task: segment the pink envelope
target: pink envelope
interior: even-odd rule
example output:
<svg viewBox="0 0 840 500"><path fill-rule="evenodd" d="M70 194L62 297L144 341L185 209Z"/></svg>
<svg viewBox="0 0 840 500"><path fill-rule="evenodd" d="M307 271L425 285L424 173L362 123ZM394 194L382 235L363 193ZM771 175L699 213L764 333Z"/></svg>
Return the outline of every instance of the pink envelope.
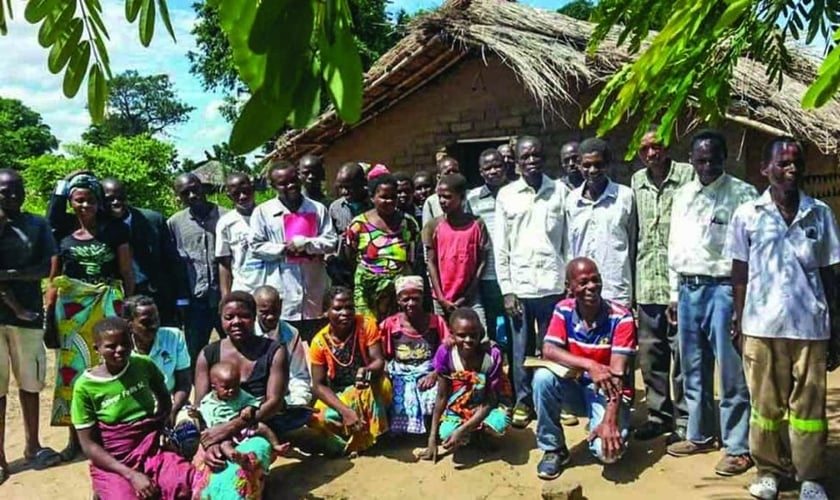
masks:
<svg viewBox="0 0 840 500"><path fill-rule="evenodd" d="M288 213L283 215L284 237L285 241L290 241L296 236L302 236L308 238L312 238L317 236L317 218L316 213L308 212L306 213ZM288 256L286 260L290 263L301 263L311 260L311 256Z"/></svg>

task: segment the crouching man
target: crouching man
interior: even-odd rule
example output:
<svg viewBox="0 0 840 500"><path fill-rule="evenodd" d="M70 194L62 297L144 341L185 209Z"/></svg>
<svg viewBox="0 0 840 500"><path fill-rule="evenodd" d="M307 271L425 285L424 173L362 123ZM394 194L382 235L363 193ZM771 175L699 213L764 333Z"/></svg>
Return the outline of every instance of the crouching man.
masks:
<svg viewBox="0 0 840 500"><path fill-rule="evenodd" d="M537 368L533 377L533 391L537 417L537 445L545 453L538 466L538 476L543 479L553 479L559 476L570 457L562 426L559 422L561 410L589 418L589 449L594 456L604 463L614 463L621 457L626 447L632 391L631 367L630 358L636 353L637 341L634 319L629 309L601 297L602 284L600 273L595 262L587 258L576 258L567 265L567 284L572 297L561 301L556 306L546 334L542 351L543 359L582 373L578 378L562 378L549 368Z"/></svg>

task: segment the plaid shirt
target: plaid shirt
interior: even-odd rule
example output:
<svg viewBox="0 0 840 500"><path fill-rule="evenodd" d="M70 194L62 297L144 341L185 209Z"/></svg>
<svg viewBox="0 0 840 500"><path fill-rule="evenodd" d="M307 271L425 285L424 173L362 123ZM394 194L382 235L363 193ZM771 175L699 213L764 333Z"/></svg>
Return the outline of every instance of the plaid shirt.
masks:
<svg viewBox="0 0 840 500"><path fill-rule="evenodd" d="M668 259L668 247L672 201L676 190L694 178L694 171L692 165L672 161L670 170L660 190L650 180L645 169L636 172L631 178L631 186L635 194L638 217L638 243L636 273L636 304L669 304Z"/></svg>

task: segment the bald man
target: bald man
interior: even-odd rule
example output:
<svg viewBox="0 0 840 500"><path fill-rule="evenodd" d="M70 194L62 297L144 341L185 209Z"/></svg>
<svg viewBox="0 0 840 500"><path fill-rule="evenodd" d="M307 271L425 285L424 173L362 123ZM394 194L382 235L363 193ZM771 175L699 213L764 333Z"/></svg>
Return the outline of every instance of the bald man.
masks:
<svg viewBox="0 0 840 500"><path fill-rule="evenodd" d="M630 411L630 404L633 392L631 359L638 347L633 313L627 308L601 297L601 276L596 264L588 258L575 258L566 266L566 281L571 297L562 300L557 304L541 349L543 359L564 366L582 374L579 378L562 378L547 368L536 368L533 377L533 393L537 416L537 445L545 453L538 466L538 476L543 479L553 479L559 476L570 457L562 426L557 419L561 409L589 417L589 450L596 458L606 464L616 462L626 449Z"/></svg>
<svg viewBox="0 0 840 500"><path fill-rule="evenodd" d="M192 173L178 175L174 184L175 192L185 208L171 216L167 222L178 254L181 267L181 274L186 277L180 284L177 305L182 315L188 347L193 366L201 349L208 343L213 328L220 332L218 306L221 296L218 267L215 260L216 228L220 218L228 211L208 201L200 180Z"/></svg>

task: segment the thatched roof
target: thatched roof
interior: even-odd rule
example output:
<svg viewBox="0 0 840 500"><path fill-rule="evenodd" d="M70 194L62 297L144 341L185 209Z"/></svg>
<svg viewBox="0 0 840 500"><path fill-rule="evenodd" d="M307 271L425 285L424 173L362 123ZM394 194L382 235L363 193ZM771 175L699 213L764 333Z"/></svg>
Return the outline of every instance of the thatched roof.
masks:
<svg viewBox="0 0 840 500"><path fill-rule="evenodd" d="M562 116L563 104L575 102L579 88L600 83L632 59L624 49L616 47L613 38L608 38L594 55L587 55L585 49L594 25L559 14L501 0L449 0L437 11L415 22L407 36L378 60L365 76L362 119L352 126L345 125L332 110L325 112L308 128L289 132L280 137L272 157L295 158L307 153L321 153L338 138L394 105L466 57L495 55L514 72L544 111ZM781 89L767 83L764 65L743 58L736 68L732 85L734 106L726 116L730 120L772 133L788 133L808 140L826 154L840 153L840 103L834 100L818 110L801 110L800 101L809 83L788 75ZM796 77L811 80L815 74L815 63L804 56L796 61L803 70Z"/></svg>
<svg viewBox="0 0 840 500"><path fill-rule="evenodd" d="M200 180L202 184L208 185L216 187L223 186L229 170L224 164L216 160L207 160L198 164L200 165L190 173L194 174Z"/></svg>

